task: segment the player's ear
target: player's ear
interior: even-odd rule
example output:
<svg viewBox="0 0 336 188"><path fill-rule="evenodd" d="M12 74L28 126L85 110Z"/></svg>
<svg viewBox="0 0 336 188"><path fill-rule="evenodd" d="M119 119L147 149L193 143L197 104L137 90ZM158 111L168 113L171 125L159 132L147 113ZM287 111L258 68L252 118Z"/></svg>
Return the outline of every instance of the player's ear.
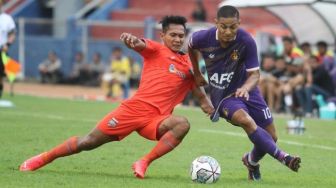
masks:
<svg viewBox="0 0 336 188"><path fill-rule="evenodd" d="M160 36L161 40L163 40L165 33L164 32L160 32Z"/></svg>
<svg viewBox="0 0 336 188"><path fill-rule="evenodd" d="M217 29L218 19L217 18L214 19L216 27Z"/></svg>

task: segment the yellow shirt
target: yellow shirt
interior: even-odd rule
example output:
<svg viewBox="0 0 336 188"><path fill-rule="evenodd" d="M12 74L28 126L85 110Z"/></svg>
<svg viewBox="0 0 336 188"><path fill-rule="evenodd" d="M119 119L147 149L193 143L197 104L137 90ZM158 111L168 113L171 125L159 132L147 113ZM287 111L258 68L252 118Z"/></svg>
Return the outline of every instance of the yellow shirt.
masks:
<svg viewBox="0 0 336 188"><path fill-rule="evenodd" d="M128 77L126 78L130 78L131 71L131 67L129 59L127 57L123 57L123 58L120 59L122 60L112 60L111 65L111 71L115 73L122 74L124 74Z"/></svg>

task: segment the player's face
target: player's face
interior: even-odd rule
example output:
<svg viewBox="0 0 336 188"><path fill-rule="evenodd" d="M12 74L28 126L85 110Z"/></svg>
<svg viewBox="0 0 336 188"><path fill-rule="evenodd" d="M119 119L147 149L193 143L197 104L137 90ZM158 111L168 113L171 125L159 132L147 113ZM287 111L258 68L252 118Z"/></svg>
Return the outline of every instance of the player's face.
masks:
<svg viewBox="0 0 336 188"><path fill-rule="evenodd" d="M234 40L236 36L240 23L239 19L235 17L229 18L225 18L221 17L218 19L216 19L216 26L218 30L218 37L220 41L226 43L230 42Z"/></svg>
<svg viewBox="0 0 336 188"><path fill-rule="evenodd" d="M292 43L288 41L284 41L283 43L285 52L290 53L292 51L293 45Z"/></svg>
<svg viewBox="0 0 336 188"><path fill-rule="evenodd" d="M161 34L161 38L166 46L173 51L176 52L181 50L183 46L185 40L185 36L186 34L183 25L174 24L170 24L169 27L166 32L162 32Z"/></svg>

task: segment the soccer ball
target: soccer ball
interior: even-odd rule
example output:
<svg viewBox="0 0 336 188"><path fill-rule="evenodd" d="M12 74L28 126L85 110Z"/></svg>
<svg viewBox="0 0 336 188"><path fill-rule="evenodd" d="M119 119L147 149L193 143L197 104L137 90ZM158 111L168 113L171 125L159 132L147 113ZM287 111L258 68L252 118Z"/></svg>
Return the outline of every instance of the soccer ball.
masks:
<svg viewBox="0 0 336 188"><path fill-rule="evenodd" d="M211 183L215 183L219 178L221 173L221 169L219 164L216 159L213 158L209 156L200 156L193 161L191 165L190 172L191 177L192 181L200 183L210 184Z"/></svg>

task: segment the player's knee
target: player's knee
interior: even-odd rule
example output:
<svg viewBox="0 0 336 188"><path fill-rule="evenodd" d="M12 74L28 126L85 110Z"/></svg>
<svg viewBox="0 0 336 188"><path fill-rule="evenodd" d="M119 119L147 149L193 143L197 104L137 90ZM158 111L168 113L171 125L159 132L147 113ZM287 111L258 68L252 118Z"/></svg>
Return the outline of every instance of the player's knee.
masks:
<svg viewBox="0 0 336 188"><path fill-rule="evenodd" d="M241 126L245 128L249 128L253 127L255 123L254 122L254 121L250 116L246 115L244 116L242 116L238 118L238 122Z"/></svg>
<svg viewBox="0 0 336 188"><path fill-rule="evenodd" d="M178 133L179 138L181 135L181 137L185 136L188 132L190 128L190 124L188 120L186 119L188 118L182 117L176 117L175 120L174 132Z"/></svg>

